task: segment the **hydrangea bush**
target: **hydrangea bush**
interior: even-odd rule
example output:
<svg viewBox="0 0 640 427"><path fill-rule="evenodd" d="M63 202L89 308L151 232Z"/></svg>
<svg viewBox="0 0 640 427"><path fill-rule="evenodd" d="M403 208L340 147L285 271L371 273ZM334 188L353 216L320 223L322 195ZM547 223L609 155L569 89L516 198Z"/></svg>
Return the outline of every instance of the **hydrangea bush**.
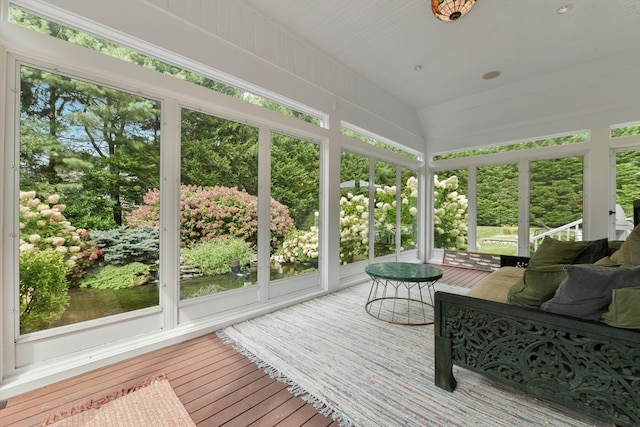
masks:
<svg viewBox="0 0 640 427"><path fill-rule="evenodd" d="M313 262L318 260L318 227L312 226L309 231L294 230L287 235L281 247L276 252L276 253L271 259L279 263L290 262Z"/></svg>
<svg viewBox="0 0 640 427"><path fill-rule="evenodd" d="M368 225L369 207L369 198L364 195L349 193L340 199L340 263L345 264L364 259L368 257L369 229Z"/></svg>
<svg viewBox="0 0 640 427"><path fill-rule="evenodd" d="M410 232L401 232L401 250L415 247L416 244L413 231L416 223L416 216L418 212L416 205L417 197L417 179L413 176L408 178L405 186L401 189L400 200L401 204L400 211L400 221L401 227L410 229ZM397 191L396 186L384 186L376 188L376 210L374 214L375 222L375 229L377 234L381 234L387 232L395 233L396 219L396 195Z"/></svg>
<svg viewBox="0 0 640 427"><path fill-rule="evenodd" d="M340 198L340 263L345 264L365 259L368 255L369 235L368 219L369 215L369 199L366 195L349 193ZM294 231L287 236L281 248L272 259L281 262L305 262L318 259L318 232L317 227L311 227L310 231ZM374 226L376 236L383 236L390 232L395 234L396 218L396 196L397 190L395 186L384 186L376 189L375 198ZM403 188L400 196L401 208L401 222L403 229L401 236L401 249L415 247L414 235L415 219L418 212L416 205L417 195L417 181L415 177L410 177Z"/></svg>
<svg viewBox="0 0 640 427"><path fill-rule="evenodd" d="M182 185L180 195L180 207L181 237L183 246L194 243L209 241L219 237L227 236L241 239L253 246L257 244L257 218L258 202L257 197L239 189L221 186L205 187L190 185ZM131 213L128 219L129 226L149 225L159 226L160 194L158 189L154 189L146 194L143 199L143 204ZM271 198L270 208L271 212L271 234L274 244L279 244L293 227L293 221L286 206Z"/></svg>
<svg viewBox="0 0 640 427"><path fill-rule="evenodd" d="M434 247L445 249L458 249L465 250L467 247L467 231L468 217L467 213L468 201L465 195L459 194L457 190L459 185L457 176L452 176L442 181L441 182L435 174L434 179Z"/></svg>
<svg viewBox="0 0 640 427"><path fill-rule="evenodd" d="M66 207L61 201L61 195L54 194L42 199L37 197L35 191L20 191L20 239L19 246L20 252L47 252L51 251L61 254L63 262L68 268L68 278L74 286L84 275L86 271L100 255L100 250L90 244L90 236L87 230L74 227L66 219L63 213Z"/></svg>

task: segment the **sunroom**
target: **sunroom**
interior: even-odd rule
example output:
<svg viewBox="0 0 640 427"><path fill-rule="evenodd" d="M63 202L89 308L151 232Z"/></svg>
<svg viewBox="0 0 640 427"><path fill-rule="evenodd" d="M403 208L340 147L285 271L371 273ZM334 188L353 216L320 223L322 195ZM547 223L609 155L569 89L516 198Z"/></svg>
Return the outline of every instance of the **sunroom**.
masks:
<svg viewBox="0 0 640 427"><path fill-rule="evenodd" d="M440 22L422 0L368 2L224 0L96 1L1 0L0 21L2 208L0 400L80 373L167 346L367 280L363 268L373 261L441 262L444 248L529 255L535 232L578 222L580 239L616 238L633 213L633 201L640 198L640 9L634 1L602 0L571 4L550 0L482 1L458 22ZM453 198L463 195L458 223L443 226L441 187ZM625 214L616 219L617 204Z"/></svg>

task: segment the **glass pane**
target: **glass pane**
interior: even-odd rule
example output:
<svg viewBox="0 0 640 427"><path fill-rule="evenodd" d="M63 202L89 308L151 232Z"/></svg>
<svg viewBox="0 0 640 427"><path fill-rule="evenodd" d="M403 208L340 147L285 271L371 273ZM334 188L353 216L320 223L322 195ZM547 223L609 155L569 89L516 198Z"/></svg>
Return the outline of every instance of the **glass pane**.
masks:
<svg viewBox="0 0 640 427"><path fill-rule="evenodd" d="M640 203L640 151L628 151L616 153L616 220L616 230L614 239L624 241L633 228L634 220L634 204Z"/></svg>
<svg viewBox="0 0 640 427"><path fill-rule="evenodd" d="M196 72L189 71L133 50L119 43L113 42L50 20L31 13L14 5L10 5L9 12L10 21L24 27L92 50L172 76L218 92L226 94L264 108L317 125L322 125L322 116L318 113L310 111L303 112L300 108L289 106L242 89L207 77Z"/></svg>
<svg viewBox="0 0 640 427"><path fill-rule="evenodd" d="M395 253L396 245L396 215L397 207L396 166L389 163L377 161L375 164L375 182L374 235L374 256L377 257Z"/></svg>
<svg viewBox="0 0 640 427"><path fill-rule="evenodd" d="M619 126L611 129L610 134L612 138L616 138L625 136L636 135L640 135L640 124L630 125L632 124L624 126Z"/></svg>
<svg viewBox="0 0 640 427"><path fill-rule="evenodd" d="M468 207L467 190L468 186L467 181L468 174L466 168L461 170L441 171L434 177L434 248L466 250L467 246Z"/></svg>
<svg viewBox="0 0 640 427"><path fill-rule="evenodd" d="M317 144L273 132L271 152L271 193L272 197L271 222L271 251L273 264L270 275L271 280L308 273L317 270L319 249L318 245L319 229L319 188L320 148Z"/></svg>
<svg viewBox="0 0 640 427"><path fill-rule="evenodd" d="M369 233L369 161L366 157L342 151L341 156L340 213L340 264L346 264L368 259Z"/></svg>
<svg viewBox="0 0 640 427"><path fill-rule="evenodd" d="M476 252L510 255L516 255L518 246L518 164L508 164L480 167L477 171L477 239Z"/></svg>
<svg viewBox="0 0 640 427"><path fill-rule="evenodd" d="M590 134L587 132L576 133L576 134L560 136L541 140L535 140L512 144L482 148L432 156L434 161L456 158L472 157L503 152L527 150L536 148L574 144L588 141Z"/></svg>
<svg viewBox="0 0 640 427"><path fill-rule="evenodd" d="M187 109L182 109L181 138L180 241L180 299L187 299L251 285L257 283L256 262L258 207L258 128Z"/></svg>
<svg viewBox="0 0 640 427"><path fill-rule="evenodd" d="M546 235L561 240L582 240L583 190L583 157L570 157L568 158L534 161L530 165L530 247L531 254L533 254Z"/></svg>
<svg viewBox="0 0 640 427"><path fill-rule="evenodd" d="M401 189L401 251L415 249L417 246L417 232L418 206L417 201L418 189L417 172L409 169L402 168Z"/></svg>
<svg viewBox="0 0 640 427"><path fill-rule="evenodd" d="M159 235L157 225L137 223L130 218L148 190L159 187L160 104L156 101L23 65L21 73L20 169L20 332L27 333L157 305L159 300L156 279L159 255Z"/></svg>

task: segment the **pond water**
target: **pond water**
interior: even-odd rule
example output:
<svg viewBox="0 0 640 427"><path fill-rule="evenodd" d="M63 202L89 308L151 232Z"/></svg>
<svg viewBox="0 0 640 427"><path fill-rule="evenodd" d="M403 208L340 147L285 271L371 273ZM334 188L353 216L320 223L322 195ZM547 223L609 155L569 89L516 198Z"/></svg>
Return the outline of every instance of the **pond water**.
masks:
<svg viewBox="0 0 640 427"><path fill-rule="evenodd" d="M156 282L141 286L117 290L104 290L85 288L77 288L69 289L70 304L58 321L50 326L56 327L154 306L159 304L159 294ZM208 294L252 285L257 282L257 272L252 268L246 277L235 277L231 274L204 276L200 276L181 280L180 289L181 299L185 299ZM271 267L271 280L303 274L309 270L316 270L312 266L297 264L285 264Z"/></svg>

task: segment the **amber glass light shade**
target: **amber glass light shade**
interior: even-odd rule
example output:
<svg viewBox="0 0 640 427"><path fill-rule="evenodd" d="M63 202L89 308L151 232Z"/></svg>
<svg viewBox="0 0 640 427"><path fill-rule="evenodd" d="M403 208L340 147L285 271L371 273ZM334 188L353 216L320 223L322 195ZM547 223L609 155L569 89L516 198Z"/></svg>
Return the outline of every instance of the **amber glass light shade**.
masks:
<svg viewBox="0 0 640 427"><path fill-rule="evenodd" d="M460 18L469 12L476 2L476 0L432 0L432 10L437 18L443 21L454 21Z"/></svg>

